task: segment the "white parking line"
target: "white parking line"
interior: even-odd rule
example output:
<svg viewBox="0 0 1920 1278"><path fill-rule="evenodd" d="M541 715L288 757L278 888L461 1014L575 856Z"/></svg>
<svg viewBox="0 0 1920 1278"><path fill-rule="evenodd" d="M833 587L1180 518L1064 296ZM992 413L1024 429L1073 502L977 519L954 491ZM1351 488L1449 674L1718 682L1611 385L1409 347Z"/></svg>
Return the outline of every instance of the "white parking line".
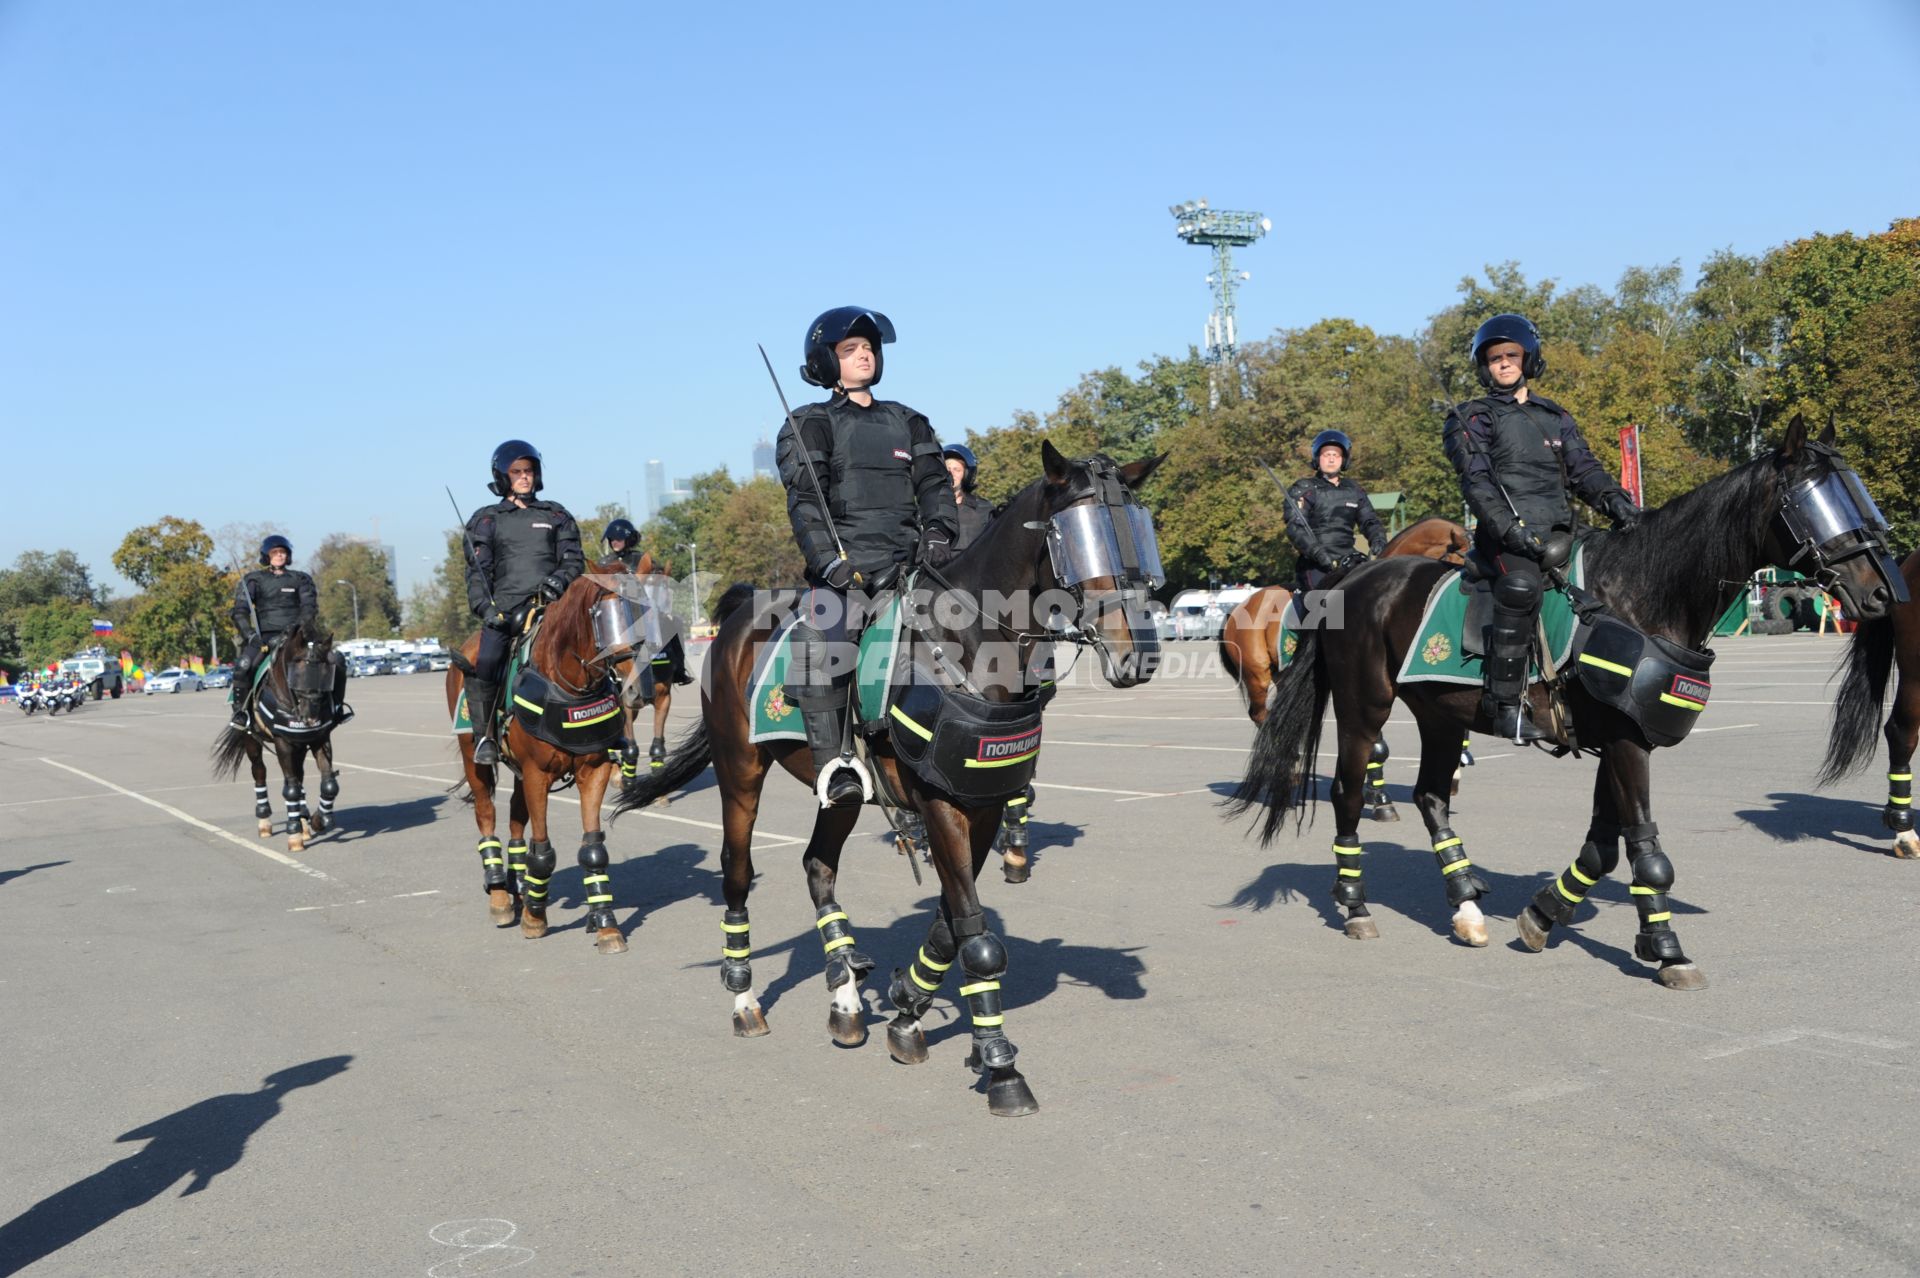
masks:
<svg viewBox="0 0 1920 1278"><path fill-rule="evenodd" d="M1068 740L1052 738L1046 740L1045 745L1124 749L1190 751L1231 753L1245 756L1248 752L1247 746L1221 746L1181 745L1151 742L1103 742Z"/></svg>
<svg viewBox="0 0 1920 1278"><path fill-rule="evenodd" d="M1135 798L1154 797L1164 797L1161 792L1147 792L1132 790L1070 785L1057 783L1041 783L1036 781L1032 783L1036 789L1052 789L1103 794L1131 796Z"/></svg>
<svg viewBox="0 0 1920 1278"><path fill-rule="evenodd" d="M423 733L398 730L374 729L370 731L376 734L430 739L434 740L447 741L454 739L450 728L446 733Z"/></svg>
<svg viewBox="0 0 1920 1278"><path fill-rule="evenodd" d="M40 762L68 772L122 795L156 808L187 824L223 839L249 851L257 853L317 879L328 880L329 876L273 848L256 844L191 815L177 808L50 758L40 757Z"/></svg>

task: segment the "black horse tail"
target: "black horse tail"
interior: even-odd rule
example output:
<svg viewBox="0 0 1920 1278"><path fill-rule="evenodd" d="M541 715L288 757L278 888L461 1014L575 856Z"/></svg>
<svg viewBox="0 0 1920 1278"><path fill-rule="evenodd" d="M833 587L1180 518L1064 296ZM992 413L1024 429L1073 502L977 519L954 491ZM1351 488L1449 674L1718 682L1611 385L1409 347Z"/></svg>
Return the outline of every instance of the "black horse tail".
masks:
<svg viewBox="0 0 1920 1278"><path fill-rule="evenodd" d="M1890 616L1858 623L1850 646L1840 689L1833 710L1832 723L1825 760L1816 785L1824 788L1861 767L1872 754L1881 727L1883 704L1894 656L1894 623Z"/></svg>
<svg viewBox="0 0 1920 1278"><path fill-rule="evenodd" d="M210 753L213 777L216 781L232 779L237 776L242 763L248 761L247 734L226 724L217 736Z"/></svg>
<svg viewBox="0 0 1920 1278"><path fill-rule="evenodd" d="M1267 715L1257 732L1243 780L1225 805L1230 816L1240 816L1258 803L1267 809L1261 831L1262 846L1270 844L1280 831L1288 808L1295 809L1297 829L1303 823L1314 794L1314 766L1331 688L1319 632L1302 633L1294 658L1277 681Z"/></svg>
<svg viewBox="0 0 1920 1278"><path fill-rule="evenodd" d="M713 611L714 623L717 625L725 621L732 612L752 599L757 587L747 582L736 582L728 588L717 602Z"/></svg>
<svg viewBox="0 0 1920 1278"><path fill-rule="evenodd" d="M705 722L698 720L671 752L661 768L644 772L623 784L612 808L611 818L615 819L627 812L644 808L689 784L705 770L712 758L712 748Z"/></svg>

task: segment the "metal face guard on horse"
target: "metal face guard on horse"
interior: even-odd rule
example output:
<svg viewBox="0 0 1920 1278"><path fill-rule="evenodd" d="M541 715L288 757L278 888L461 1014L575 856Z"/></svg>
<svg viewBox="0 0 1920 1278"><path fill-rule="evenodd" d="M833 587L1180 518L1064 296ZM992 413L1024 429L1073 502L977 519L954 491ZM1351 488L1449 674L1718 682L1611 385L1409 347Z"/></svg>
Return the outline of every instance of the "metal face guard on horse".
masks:
<svg viewBox="0 0 1920 1278"><path fill-rule="evenodd" d="M1888 798L1881 815L1884 827L1894 833L1891 855L1905 859L1920 858L1920 834L1915 833L1912 808L1912 760L1920 739L1920 551L1914 551L1903 560L1901 568L1909 598L1888 617L1859 621L1849 648L1842 685L1834 709L1829 746L1818 784L1825 786L1860 768L1871 754L1875 736L1883 732L1888 750ZM1891 712L1881 728L1879 716L1885 700L1887 682L1897 663L1899 678Z"/></svg>
<svg viewBox="0 0 1920 1278"><path fill-rule="evenodd" d="M1109 683L1122 688L1146 682L1159 664L1157 638L1141 601L1159 566L1150 519L1131 495L1161 459L1117 465L1102 456L1073 461L1043 443L1044 476L1016 495L1001 516L941 574L923 568L942 592L893 668L943 672L952 685L979 692L976 701L1007 706L1021 693L1036 648L1056 640L1093 647ZM921 1019L956 962L972 1023L971 1067L986 1078L989 1112L1007 1117L1032 1113L1039 1107L1014 1061L1017 1050L1006 1034L1002 982L1007 973L1007 948L988 927L975 885L1002 817L1004 800L968 802L930 784L903 760L888 735L876 736L866 746L878 786L918 812L925 820L941 891L941 908L911 964L895 971L889 993L897 1013L888 1028L889 1052L905 1064L929 1059ZM721 976L733 1000L733 1031L746 1038L770 1031L753 989L748 897L754 875L751 840L762 789L776 765L811 789L817 780L811 752L800 741L753 742L750 690L757 654L773 637L782 618L744 605L754 592L736 585L722 601L719 633L709 651L702 683L703 723L673 751L665 770L624 787L615 814L644 807L685 785L713 763L722 798L724 894ZM877 964L858 950L848 912L835 899L840 855L862 809L852 804L820 808L802 860L816 913L830 994L829 1033L840 1045L858 1046L868 1037L859 983ZM1078 610L1049 613L1030 626L1000 621L983 601L1048 595ZM1010 681L974 679L1005 648Z"/></svg>
<svg viewBox="0 0 1920 1278"><path fill-rule="evenodd" d="M1334 792L1336 901L1348 911L1347 934L1363 940L1378 935L1366 905L1358 827L1367 757L1398 696L1420 724L1423 754L1414 798L1429 829L1460 934L1464 918L1479 918L1478 900L1487 890L1449 821L1448 782L1462 729L1486 731L1477 687L1395 682L1431 590L1447 566L1401 557L1367 564L1342 581L1346 630L1335 643L1309 632L1284 674L1229 812L1265 807L1262 841L1270 844L1292 808L1300 825L1314 794L1313 769L1325 706L1332 699L1339 729ZM1840 598L1851 617L1885 618L1909 593L1884 547L1883 521L1832 444L1832 428L1813 441L1798 417L1775 452L1724 474L1648 515L1634 532L1594 534L1586 544L1586 588L1628 626L1691 650L1702 645L1733 598L1762 567L1800 565ZM1659 964L1660 983L1674 989L1702 989L1706 979L1684 953L1671 924L1672 863L1660 845L1650 799L1651 744L1635 720L1573 680L1563 688L1582 750L1598 754L1591 821L1578 856L1518 914L1520 936L1529 949L1543 949L1552 926L1568 922L1593 885L1618 865L1624 838L1640 925L1635 956ZM1537 683L1526 694L1544 712L1549 689Z"/></svg>
<svg viewBox="0 0 1920 1278"><path fill-rule="evenodd" d="M606 728L618 726L619 707L609 668L644 643L644 605L635 600L637 581L622 562L598 564L543 610L530 610L524 633L533 633L522 668L533 672L553 694L549 700L522 696L519 687L505 687L506 725L500 736L502 760L517 778L510 806L508 842L503 849L497 834L496 768L473 763L474 734L460 732L458 741L479 835L478 846L492 921L503 928L518 921L524 937L535 940L548 932L549 884L557 861L548 828L549 794L570 780L577 784L583 831L576 859L584 875L588 930L601 954L623 953L628 947L615 918L609 860L599 808L616 764L608 757ZM477 634L463 645L446 677L448 713L457 721L463 690L480 647ZM570 730L582 733L579 744L559 744Z"/></svg>
<svg viewBox="0 0 1920 1278"><path fill-rule="evenodd" d="M268 659L245 731L224 724L211 752L215 779L235 777L242 759L250 762L259 836L265 838L272 832L272 810L268 795L264 748L271 747L278 759L282 775L289 851L303 851L307 836L317 836L330 828L339 786L331 748L331 732L353 714L343 699L345 672L329 634L308 621L286 632ZM309 811L304 790L304 764L310 752L320 768L319 805Z"/></svg>

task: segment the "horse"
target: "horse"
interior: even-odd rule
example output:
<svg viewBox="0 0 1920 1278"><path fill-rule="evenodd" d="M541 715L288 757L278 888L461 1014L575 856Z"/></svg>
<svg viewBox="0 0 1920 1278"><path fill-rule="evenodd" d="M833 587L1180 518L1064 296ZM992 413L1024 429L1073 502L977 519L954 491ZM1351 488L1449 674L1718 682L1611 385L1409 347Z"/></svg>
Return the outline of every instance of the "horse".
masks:
<svg viewBox="0 0 1920 1278"><path fill-rule="evenodd" d="M1294 593L1286 586L1261 587L1228 614L1218 646L1223 666L1243 695L1247 711L1256 727L1264 721L1273 684L1284 666L1282 621ZM1456 565L1463 564L1471 543L1464 527L1439 517L1426 517L1411 524L1387 542L1376 557L1418 556ZM1383 736L1376 744L1368 765L1367 807L1376 820L1397 821L1400 817L1385 793L1384 766L1391 755ZM1470 738L1462 737L1460 766L1471 765ZM1457 793L1460 768L1456 767L1451 792Z"/></svg>
<svg viewBox="0 0 1920 1278"><path fill-rule="evenodd" d="M307 837L322 834L332 826L334 805L340 789L331 746L331 732L353 714L340 695L345 671L333 648L332 635L313 622L300 622L287 631L271 653L246 730L224 724L212 748L213 776L219 781L237 775L242 758L250 762L259 838L272 834L272 810L268 795L264 747L272 747L282 772L288 848L295 853L304 850ZM320 769L319 802L316 809L307 808L303 770L309 752Z"/></svg>
<svg viewBox="0 0 1920 1278"><path fill-rule="evenodd" d="M1915 834L1911 805L1913 756L1920 737L1920 550L1908 554L1900 566L1910 598L1888 617L1859 621L1851 641L1840 692L1834 707L1828 750L1818 783L1823 787L1860 768L1870 755L1889 676L1897 661L1899 678L1891 713L1882 728L1889 752L1889 797L1881 815L1884 826L1895 833L1891 854L1900 858L1920 858L1920 835Z"/></svg>
<svg viewBox="0 0 1920 1278"><path fill-rule="evenodd" d="M474 764L472 732L457 735L467 790L473 803L490 918L500 928L519 923L523 937L537 940L548 933L549 885L558 858L549 839L549 795L571 779L577 786L584 834L576 857L583 874L588 929L600 954L622 954L629 948L616 922L601 804L616 764L608 757L609 728L618 729L618 694L606 678L610 658L630 650L637 623L628 590L633 578L618 560L600 564L578 579L551 605L529 611L524 627L537 630L524 666L539 675L562 699L538 705L503 683L502 698L509 709L506 726L498 738L503 761L516 777L509 813L509 840L503 852L496 830L496 767ZM480 641L476 633L454 654L445 685L448 714L457 721L465 679L473 674ZM538 716L545 730L586 734L578 746L559 747L528 729L528 715Z"/></svg>
<svg viewBox="0 0 1920 1278"><path fill-rule="evenodd" d="M1043 441L1043 475L1012 498L1003 514L941 573L920 569L943 589L893 661L895 676L909 667L945 671L952 681L1004 658L1003 678L980 692L1004 710L1033 704L1030 758L1038 755L1038 710L1052 684L1043 682L1033 701L1022 700L1035 654L1059 640L1093 647L1109 684L1125 688L1146 682L1158 666L1158 644L1141 588L1160 574L1149 522L1130 495L1165 458L1118 465L1102 455L1071 461ZM895 971L889 993L897 1013L887 1031L889 1054L904 1064L926 1063L929 1050L919 1021L957 960L973 1029L968 1066L986 1079L989 1113L1002 1116L1030 1115L1039 1108L1005 1032L1002 989L1007 949L987 926L975 885L1003 816L1004 800L964 802L920 779L884 734L867 750L881 786L924 819L940 885L941 907L911 965ZM810 752L799 741L752 742L750 688L758 651L772 639L788 604L746 607L752 588L736 584L721 601L719 631L703 668L701 721L674 750L665 769L624 786L615 815L644 806L688 784L712 763L721 791L723 834L722 979L733 998L733 1028L739 1037L765 1036L770 1030L752 986L748 898L754 875L751 838L763 786L776 765L810 788L818 782ZM849 915L834 898L841 850L861 814L859 805L822 807L802 856L825 954L832 1040L851 1048L867 1041L859 985L876 964L857 950ZM1085 575L1087 546L1102 523L1110 539L1123 524L1130 534L1106 575ZM1036 595L1063 607L1035 609L1037 626L1003 618L993 601L1028 600ZM888 714L913 724L896 700ZM1013 738L981 738L981 759L992 743ZM1134 574L1152 551L1151 567Z"/></svg>
<svg viewBox="0 0 1920 1278"><path fill-rule="evenodd" d="M1710 653L1694 651L1754 573L1767 565L1802 566L1862 620L1885 616L1906 592L1872 522L1850 493L1859 481L1832 446L1832 427L1813 442L1797 416L1778 449L1721 475L1647 515L1629 532L1594 532L1586 541L1586 587L1617 619L1645 635L1643 661L1592 664L1620 672L1614 686L1586 673L1593 643L1581 653L1581 679L1563 686L1577 742L1562 734L1560 746L1598 754L1590 825L1577 858L1522 909L1516 921L1523 945L1537 953L1554 925L1567 922L1592 886L1617 866L1625 837L1639 922L1635 957L1659 964L1657 980L1670 990L1704 989L1706 978L1684 952L1670 923L1671 862L1660 846L1650 801L1651 732L1705 706ZM1415 639L1428 595L1449 568L1432 560L1397 558L1368 562L1343 580L1345 634L1333 643L1310 631L1280 681L1242 782L1226 805L1231 816L1264 804L1263 844L1270 843L1293 808L1298 829L1314 796L1313 769L1326 704L1333 701L1339 745L1331 798L1335 813L1336 902L1347 909L1346 932L1358 940L1379 935L1366 907L1358 827L1367 754L1398 697L1420 723L1422 754L1414 799L1428 827L1461 940L1488 886L1473 870L1462 839L1450 829L1447 779L1462 729L1487 732L1479 686L1396 681L1395 673ZM1620 693L1689 665L1696 672L1621 700ZM1537 683L1527 692L1538 722L1547 722L1551 690Z"/></svg>
<svg viewBox="0 0 1920 1278"><path fill-rule="evenodd" d="M630 657L614 666L621 688L621 706L625 744L620 751L619 760L622 778L631 779L637 774L638 738L635 728L638 708L645 703L651 705L653 714L652 733L649 749L649 767L654 770L663 768L666 756L666 733L674 682L670 674L671 658L665 655L655 655L644 664ZM663 571L649 551L642 554L632 573L648 585L650 595L657 584L651 579L664 576Z"/></svg>

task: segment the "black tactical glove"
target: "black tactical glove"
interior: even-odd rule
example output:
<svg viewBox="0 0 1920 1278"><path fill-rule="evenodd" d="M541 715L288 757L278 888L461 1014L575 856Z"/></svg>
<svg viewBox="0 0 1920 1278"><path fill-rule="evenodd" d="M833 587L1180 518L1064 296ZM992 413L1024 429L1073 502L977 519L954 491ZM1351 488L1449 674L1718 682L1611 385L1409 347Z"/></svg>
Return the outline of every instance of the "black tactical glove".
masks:
<svg viewBox="0 0 1920 1278"><path fill-rule="evenodd" d="M495 608L483 619L483 628L498 631L509 631L512 626L512 620L509 615Z"/></svg>
<svg viewBox="0 0 1920 1278"><path fill-rule="evenodd" d="M1612 522L1617 531L1630 531L1639 523L1643 513L1624 492L1617 491L1608 495L1603 504L1603 512Z"/></svg>
<svg viewBox="0 0 1920 1278"><path fill-rule="evenodd" d="M1339 559L1337 567L1343 571L1356 567L1367 562L1369 557L1361 552L1356 550L1347 553Z"/></svg>
<svg viewBox="0 0 1920 1278"><path fill-rule="evenodd" d="M917 554L918 562L936 570L943 568L953 560L955 553L948 535L944 531L930 530L922 535Z"/></svg>
<svg viewBox="0 0 1920 1278"><path fill-rule="evenodd" d="M542 580L538 588L538 594L543 602L552 602L560 598L565 592L569 585L556 574L550 574Z"/></svg>
<svg viewBox="0 0 1920 1278"><path fill-rule="evenodd" d="M838 558L832 561L822 576L827 585L837 590L847 590L853 583L857 575L850 561L844 558Z"/></svg>
<svg viewBox="0 0 1920 1278"><path fill-rule="evenodd" d="M1512 552L1537 561L1542 558L1546 550L1545 542L1536 534L1522 525L1517 523L1508 528L1502 538L1503 548Z"/></svg>

